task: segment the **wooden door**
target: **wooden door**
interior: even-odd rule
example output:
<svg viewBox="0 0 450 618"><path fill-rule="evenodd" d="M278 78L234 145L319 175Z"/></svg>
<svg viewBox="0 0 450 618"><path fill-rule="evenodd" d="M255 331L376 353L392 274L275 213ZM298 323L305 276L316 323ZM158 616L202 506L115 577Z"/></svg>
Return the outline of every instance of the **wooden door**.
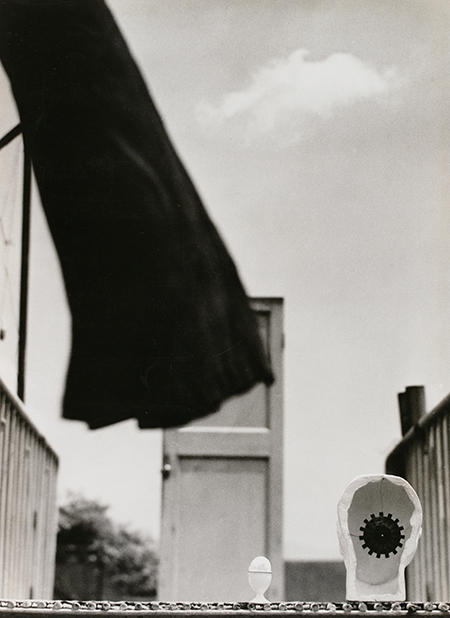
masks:
<svg viewBox="0 0 450 618"><path fill-rule="evenodd" d="M163 490L159 597L160 601L209 602L249 601L253 597L247 581L248 565L258 555L266 555L272 563L273 581L266 597L274 601L281 600L283 588L282 526L282 467L283 385L282 362L283 334L283 301L279 298L253 299L252 305L257 314L262 336L271 358L276 379L273 386L258 385L248 393L227 402L219 412L181 428L164 431L163 462Z"/></svg>

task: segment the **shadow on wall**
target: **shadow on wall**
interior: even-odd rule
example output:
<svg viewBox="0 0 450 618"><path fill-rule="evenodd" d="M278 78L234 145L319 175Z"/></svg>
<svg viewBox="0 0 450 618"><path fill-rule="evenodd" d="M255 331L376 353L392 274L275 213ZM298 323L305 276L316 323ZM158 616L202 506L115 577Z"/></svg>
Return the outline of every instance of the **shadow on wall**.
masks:
<svg viewBox="0 0 450 618"><path fill-rule="evenodd" d="M296 561L285 561L285 601L310 601L333 602L341 602L345 601L346 589L346 573L345 566L343 561L322 561L318 562Z"/></svg>

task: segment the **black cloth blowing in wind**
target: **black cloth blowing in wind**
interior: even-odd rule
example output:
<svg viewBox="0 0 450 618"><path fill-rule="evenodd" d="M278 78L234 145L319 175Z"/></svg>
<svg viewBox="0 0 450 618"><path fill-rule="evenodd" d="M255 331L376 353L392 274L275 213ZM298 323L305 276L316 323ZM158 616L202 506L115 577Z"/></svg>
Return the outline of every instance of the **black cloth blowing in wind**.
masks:
<svg viewBox="0 0 450 618"><path fill-rule="evenodd" d="M63 417L86 421L92 429L135 417L142 428L177 426L217 410L223 400L246 391L259 381L272 382L271 372L259 335L255 318L233 262L201 202L168 137L142 77L109 10L102 0L0 0L0 58L8 75L20 115L24 140L30 152L44 210L61 263L72 319L72 347L63 406Z"/></svg>

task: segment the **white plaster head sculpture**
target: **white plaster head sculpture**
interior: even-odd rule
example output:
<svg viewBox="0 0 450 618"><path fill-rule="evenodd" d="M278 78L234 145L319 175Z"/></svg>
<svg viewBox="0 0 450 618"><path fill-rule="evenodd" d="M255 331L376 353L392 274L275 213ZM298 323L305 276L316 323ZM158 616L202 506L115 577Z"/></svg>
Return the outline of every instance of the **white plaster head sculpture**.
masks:
<svg viewBox="0 0 450 618"><path fill-rule="evenodd" d="M348 600L375 601L404 601L406 596L404 570L414 556L421 533L422 509L418 496L412 487L402 478L390 475L375 474L358 477L352 481L343 494L338 505L338 533L340 548L345 562L347 573L346 587Z"/></svg>

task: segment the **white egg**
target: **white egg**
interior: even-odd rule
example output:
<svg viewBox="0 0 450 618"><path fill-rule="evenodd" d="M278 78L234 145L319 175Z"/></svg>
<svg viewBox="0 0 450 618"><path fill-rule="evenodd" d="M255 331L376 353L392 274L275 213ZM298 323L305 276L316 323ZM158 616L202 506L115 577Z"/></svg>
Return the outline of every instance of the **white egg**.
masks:
<svg viewBox="0 0 450 618"><path fill-rule="evenodd" d="M271 572L271 564L269 560L265 557L263 556L259 556L255 558L254 558L251 563L249 567L249 571L258 572L258 571Z"/></svg>

